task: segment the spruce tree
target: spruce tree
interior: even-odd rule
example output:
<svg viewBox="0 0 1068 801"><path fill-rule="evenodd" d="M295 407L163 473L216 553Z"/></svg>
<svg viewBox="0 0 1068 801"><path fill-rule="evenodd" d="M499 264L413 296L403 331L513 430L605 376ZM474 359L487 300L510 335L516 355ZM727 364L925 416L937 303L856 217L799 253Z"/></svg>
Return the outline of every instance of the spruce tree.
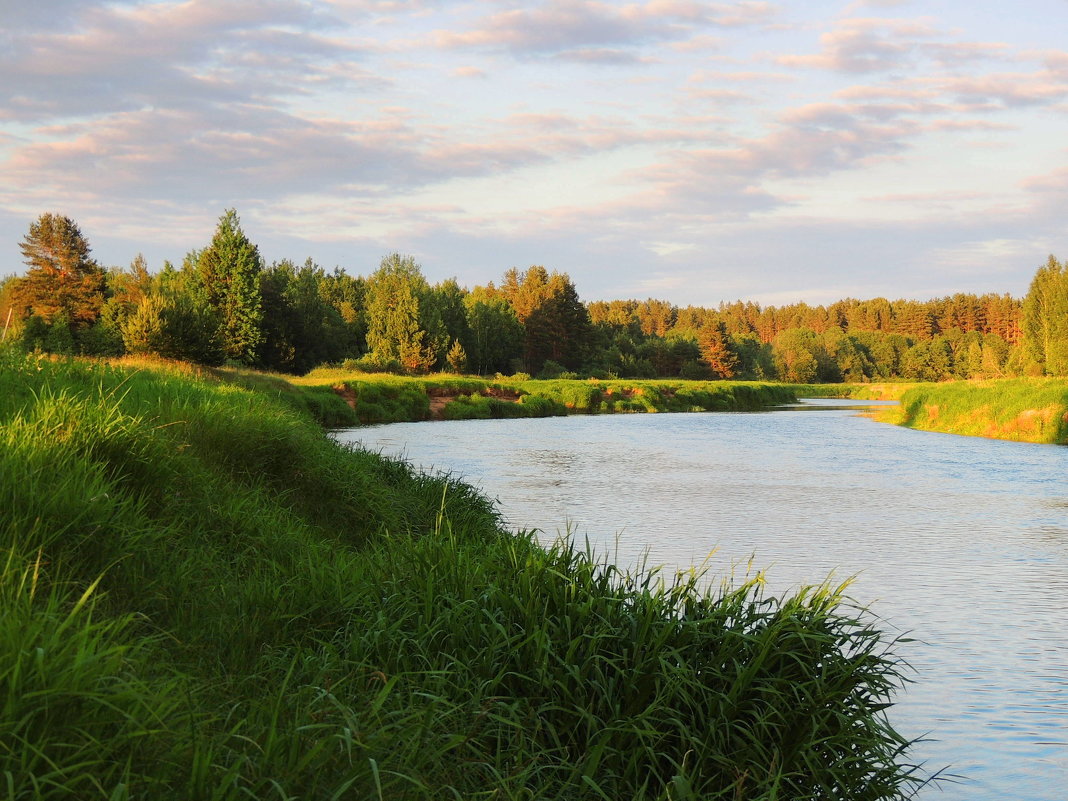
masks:
<svg viewBox="0 0 1068 801"><path fill-rule="evenodd" d="M260 285L262 262L258 249L244 234L236 210L228 209L221 217L210 245L199 253L196 264L207 302L218 313L220 320L218 340L225 357L246 364L254 363L264 339L263 324L263 304Z"/></svg>

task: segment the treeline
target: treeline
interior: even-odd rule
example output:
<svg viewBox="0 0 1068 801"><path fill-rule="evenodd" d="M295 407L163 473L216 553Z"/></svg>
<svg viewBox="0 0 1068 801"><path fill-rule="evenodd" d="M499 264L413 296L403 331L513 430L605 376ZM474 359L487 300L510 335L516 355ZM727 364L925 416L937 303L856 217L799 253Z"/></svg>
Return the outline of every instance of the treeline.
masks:
<svg viewBox="0 0 1068 801"><path fill-rule="evenodd" d="M917 381L1068 373L1068 271L1053 257L1040 269L1024 302L1005 295L958 294L928 301L844 300L823 307L801 303L778 307L738 301L713 308L682 307L656 299L582 302L570 277L538 266L508 270L499 282L465 289L451 279L431 286L412 257L390 254L369 277L354 277L337 268L329 272L309 260L300 265L287 260L267 265L242 230L237 213L230 209L222 215L210 244L188 253L179 268L167 263L154 274L140 256L126 269L104 269L91 258L89 245L72 219L46 213L33 223L20 246L29 271L0 285L0 314L5 317L4 338L31 350L104 356L151 354L209 364L233 363L301 375L319 364L340 364L354 370L417 373L444 370L485 375L524 373L540 377L777 379L797 383L904 379Z"/></svg>

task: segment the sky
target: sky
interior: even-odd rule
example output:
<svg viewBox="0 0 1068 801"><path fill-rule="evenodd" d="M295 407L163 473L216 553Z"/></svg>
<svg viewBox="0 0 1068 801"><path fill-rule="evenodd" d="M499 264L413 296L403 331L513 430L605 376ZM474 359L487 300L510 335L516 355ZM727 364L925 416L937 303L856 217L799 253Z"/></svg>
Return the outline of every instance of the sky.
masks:
<svg viewBox="0 0 1068 801"><path fill-rule="evenodd" d="M706 306L739 299L771 304L875 297L925 299L961 292L1023 294L1049 253L1068 259L1068 50L1068 0L924 0L817 0L784 2L417 0L0 0L0 276L25 271L17 245L40 213L53 212L74 218L104 266L125 266L141 252L153 270L209 243L220 214L233 207L267 263L288 258L367 276L392 251L414 256L432 283L453 276L466 287L499 280L505 270L538 264L570 275L584 301L650 297Z"/></svg>

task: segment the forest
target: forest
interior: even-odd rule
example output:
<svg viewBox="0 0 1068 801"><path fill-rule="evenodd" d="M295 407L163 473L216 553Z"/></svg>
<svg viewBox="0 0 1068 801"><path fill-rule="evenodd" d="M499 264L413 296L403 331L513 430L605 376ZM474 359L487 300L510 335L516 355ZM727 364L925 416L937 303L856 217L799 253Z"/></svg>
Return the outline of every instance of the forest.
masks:
<svg viewBox="0 0 1068 801"><path fill-rule="evenodd" d="M209 244L186 254L179 268L167 261L155 272L140 255L127 268L100 266L75 220L48 212L31 223L20 247L27 270L0 283L0 312L4 341L31 351L89 356L152 355L210 365L229 364L300 375L319 365L338 365L350 370L418 374L437 371L546 378L657 378L781 380L793 383L864 382L897 379L920 381L1068 374L1068 269L1053 256L1037 271L1024 300L1005 294L959 294L930 300L844 299L828 305L765 306L740 300L711 308L676 305L658 298L583 302L570 276L541 266L507 270L498 282L466 289L452 279L431 285L413 257L390 253L368 277L287 260L266 264L232 208L222 214Z"/></svg>

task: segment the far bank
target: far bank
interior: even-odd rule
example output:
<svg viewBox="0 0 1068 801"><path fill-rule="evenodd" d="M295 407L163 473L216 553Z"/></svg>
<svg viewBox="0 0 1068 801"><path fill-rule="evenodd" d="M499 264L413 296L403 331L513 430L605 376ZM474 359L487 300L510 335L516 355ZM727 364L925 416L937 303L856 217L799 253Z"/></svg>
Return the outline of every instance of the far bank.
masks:
<svg viewBox="0 0 1068 801"><path fill-rule="evenodd" d="M1068 445L1068 380L1061 378L1011 378L992 380L917 384L908 386L899 394L900 406L884 409L877 416L878 420L921 430L1045 444Z"/></svg>

